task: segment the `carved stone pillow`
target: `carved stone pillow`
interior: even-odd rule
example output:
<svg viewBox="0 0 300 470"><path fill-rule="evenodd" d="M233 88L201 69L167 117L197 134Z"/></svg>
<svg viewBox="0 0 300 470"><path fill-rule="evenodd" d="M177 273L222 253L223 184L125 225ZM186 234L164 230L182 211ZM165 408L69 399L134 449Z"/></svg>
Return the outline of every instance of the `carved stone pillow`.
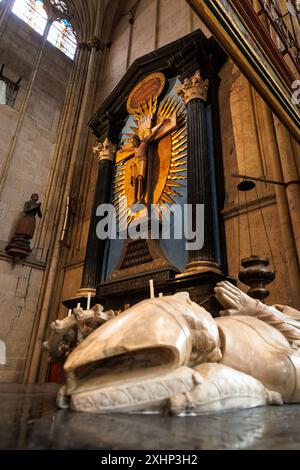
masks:
<svg viewBox="0 0 300 470"><path fill-rule="evenodd" d="M104 413L161 412L166 406L167 401L170 397L175 396L194 389L195 386L202 382L202 376L194 370L183 366L167 373L157 368L156 370L152 369L146 373L138 373L135 371L131 374L128 372L124 374L115 374L111 381L105 382L105 377L100 382L96 379L91 379L89 383L85 382L83 386L79 385L72 395L71 400L71 408L74 410L95 413Z"/></svg>
<svg viewBox="0 0 300 470"><path fill-rule="evenodd" d="M197 414L230 410L237 410L251 408L271 404L282 404L282 400L279 393L268 391L261 382L248 375L217 363L209 363L198 365L195 369L203 377L203 383L198 385L190 392L186 392L170 399L170 411L174 414Z"/></svg>

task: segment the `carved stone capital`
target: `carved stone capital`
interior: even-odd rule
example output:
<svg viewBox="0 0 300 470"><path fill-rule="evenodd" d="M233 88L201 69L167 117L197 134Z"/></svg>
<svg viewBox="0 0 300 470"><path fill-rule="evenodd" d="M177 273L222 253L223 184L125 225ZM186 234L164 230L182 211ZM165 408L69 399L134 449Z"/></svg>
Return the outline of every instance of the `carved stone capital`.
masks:
<svg viewBox="0 0 300 470"><path fill-rule="evenodd" d="M88 47L91 49L95 48L98 52L98 50L103 50L104 46L100 39L96 36L93 36L89 42L88 43Z"/></svg>
<svg viewBox="0 0 300 470"><path fill-rule="evenodd" d="M93 148L94 155L96 156L99 162L103 160L109 160L114 163L115 159L116 151L116 147L110 142L108 138L106 138L103 143L98 143L98 145Z"/></svg>
<svg viewBox="0 0 300 470"><path fill-rule="evenodd" d="M94 47L97 51L101 50L101 51L103 50L105 46L97 36L93 36L88 42L82 42L78 44L78 48L81 49L85 49L92 50Z"/></svg>
<svg viewBox="0 0 300 470"><path fill-rule="evenodd" d="M177 87L177 94L182 98L186 105L193 99L200 99L207 102L209 83L209 79L204 80L202 79L200 70L197 70L194 75L190 78L186 78L182 84Z"/></svg>

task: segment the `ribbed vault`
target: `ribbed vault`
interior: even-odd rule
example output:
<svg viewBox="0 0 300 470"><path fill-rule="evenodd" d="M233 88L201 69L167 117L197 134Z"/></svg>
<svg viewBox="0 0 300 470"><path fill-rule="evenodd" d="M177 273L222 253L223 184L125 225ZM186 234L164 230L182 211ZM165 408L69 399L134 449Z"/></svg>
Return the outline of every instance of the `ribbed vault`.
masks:
<svg viewBox="0 0 300 470"><path fill-rule="evenodd" d="M78 37L78 42L85 42L90 40L93 36L97 36L101 41L105 43L110 41L111 30L114 23L117 12L122 11L125 1L121 0L64 0L68 7L70 19L71 20Z"/></svg>

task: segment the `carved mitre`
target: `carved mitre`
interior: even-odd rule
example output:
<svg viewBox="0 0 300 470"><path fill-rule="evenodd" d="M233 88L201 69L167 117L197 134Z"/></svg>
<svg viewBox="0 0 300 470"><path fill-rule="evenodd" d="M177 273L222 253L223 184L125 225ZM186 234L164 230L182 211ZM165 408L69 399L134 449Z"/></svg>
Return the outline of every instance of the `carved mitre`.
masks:
<svg viewBox="0 0 300 470"><path fill-rule="evenodd" d="M115 161L116 147L110 142L108 138L106 138L103 143L99 143L98 145L93 148L94 155L98 158L99 161L104 160L109 160L113 162Z"/></svg>
<svg viewBox="0 0 300 470"><path fill-rule="evenodd" d="M207 102L209 83L209 79L204 80L202 79L200 70L197 70L195 74L190 78L186 78L183 83L183 84L177 87L177 91L178 95L182 98L186 105L193 99L200 99Z"/></svg>

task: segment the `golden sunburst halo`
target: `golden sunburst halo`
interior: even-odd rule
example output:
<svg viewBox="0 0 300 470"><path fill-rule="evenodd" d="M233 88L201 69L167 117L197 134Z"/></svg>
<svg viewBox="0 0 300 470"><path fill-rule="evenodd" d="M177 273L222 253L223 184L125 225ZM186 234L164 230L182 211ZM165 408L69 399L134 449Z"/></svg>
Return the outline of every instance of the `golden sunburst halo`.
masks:
<svg viewBox="0 0 300 470"><path fill-rule="evenodd" d="M185 107L180 97L176 94L167 96L158 107L157 97L153 97L136 109L133 115L135 119L133 126L129 127L132 132L127 132L122 135L121 141L121 145L132 145L134 136L138 131L138 123L150 116L155 117L157 123L170 118L176 114L176 128L170 133L171 141L171 152L167 178L163 190L159 199L158 204L161 213L170 211L168 205L176 204L176 198L181 197L180 189L186 187L183 182L186 178L187 164L187 120ZM113 194L112 201L116 208L117 221L128 224L138 215L132 213L130 207L127 206L126 187L126 170L127 158L125 153L124 159L118 159L115 168L113 182Z"/></svg>
<svg viewBox="0 0 300 470"><path fill-rule="evenodd" d="M180 189L186 186L178 181L180 180L187 179L185 173L187 169L186 167L187 161L186 162L187 152L187 126L186 111L182 101L179 97L174 95L166 98L166 100L161 104L157 115L162 118L170 118L174 112L176 112L177 120L177 128L172 132L171 136L172 146L171 159L168 176L162 195L159 201L159 205L161 206L162 210L166 211L167 204L175 204L176 202L173 198L180 197L183 195L174 188Z"/></svg>

